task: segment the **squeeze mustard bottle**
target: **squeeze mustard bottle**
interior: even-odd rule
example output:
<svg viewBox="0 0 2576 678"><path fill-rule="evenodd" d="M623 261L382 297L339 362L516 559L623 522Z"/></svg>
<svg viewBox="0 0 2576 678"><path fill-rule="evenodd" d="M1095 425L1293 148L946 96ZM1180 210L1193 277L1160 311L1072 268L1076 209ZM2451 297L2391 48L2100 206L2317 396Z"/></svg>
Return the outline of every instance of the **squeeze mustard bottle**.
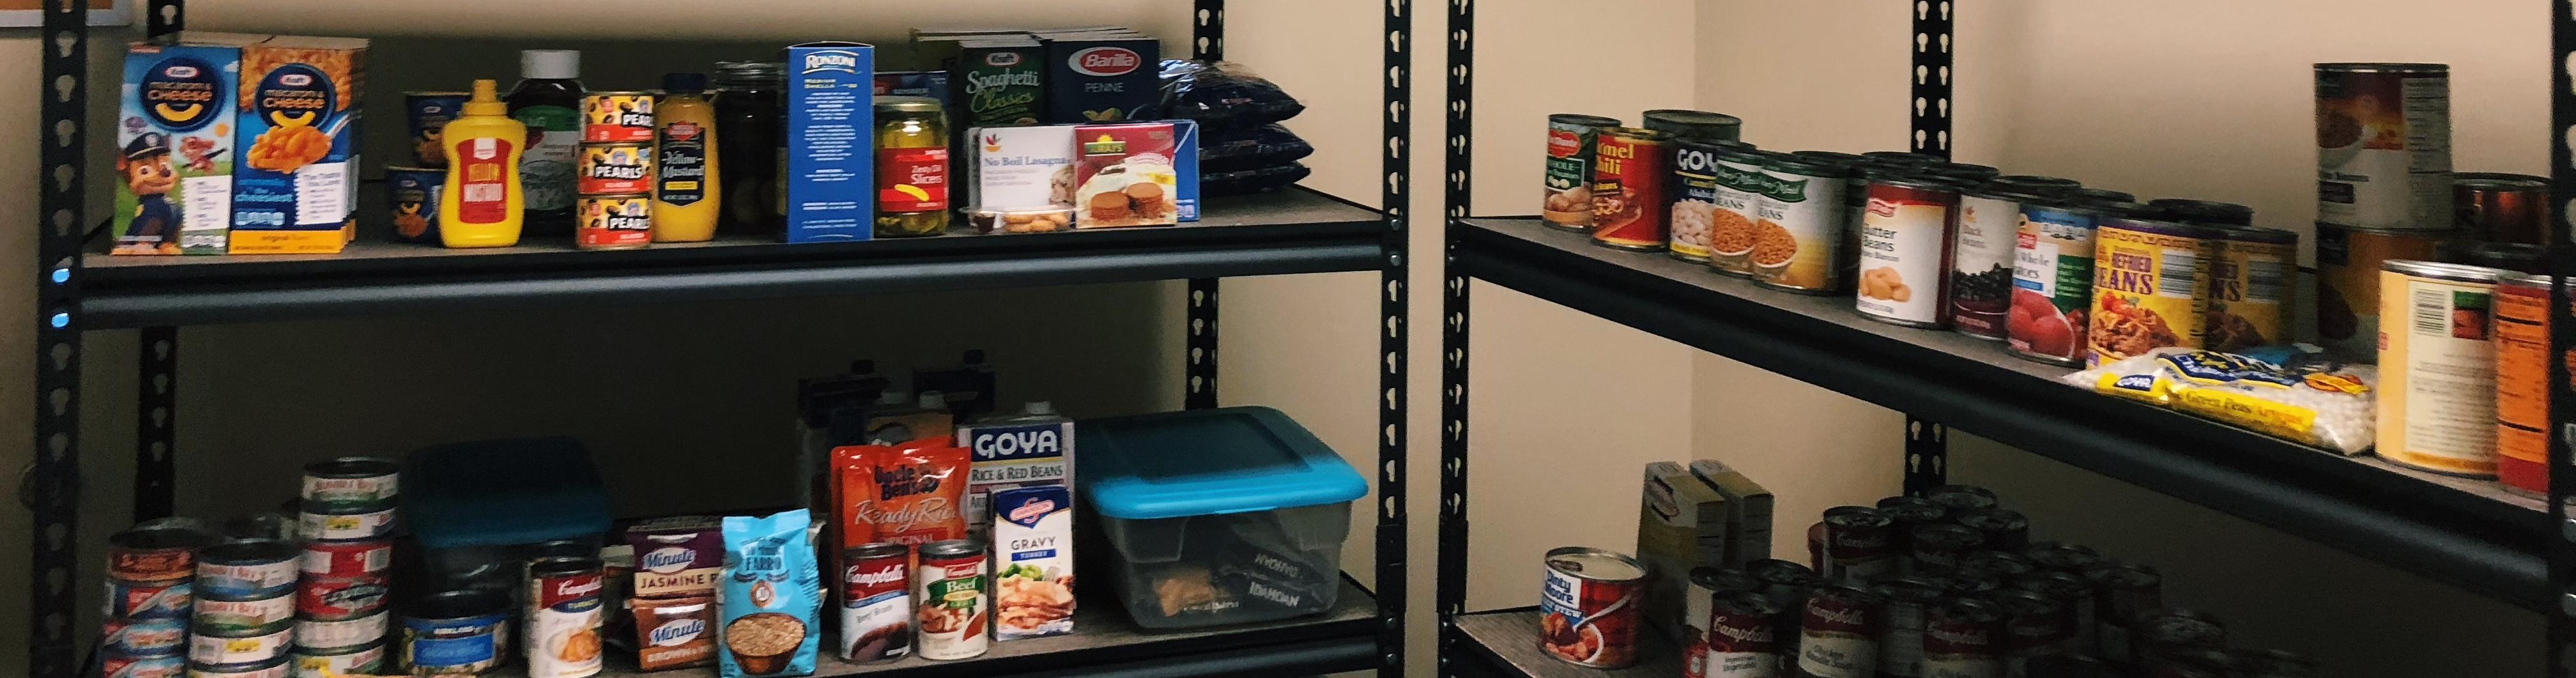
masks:
<svg viewBox="0 0 2576 678"><path fill-rule="evenodd" d="M655 119L659 176L656 181L652 211L652 240L656 242L698 242L712 239L722 215L715 108L704 96L707 78L701 73L670 73L664 77L664 98L655 106Z"/></svg>
<svg viewBox="0 0 2576 678"><path fill-rule="evenodd" d="M496 80L475 80L471 99L464 105L460 116L450 121L442 132L443 153L449 168L448 183L440 198L439 223L441 242L449 248L506 247L518 243L524 222L524 193L519 165L525 150L526 125L508 116L507 106L498 98Z"/></svg>

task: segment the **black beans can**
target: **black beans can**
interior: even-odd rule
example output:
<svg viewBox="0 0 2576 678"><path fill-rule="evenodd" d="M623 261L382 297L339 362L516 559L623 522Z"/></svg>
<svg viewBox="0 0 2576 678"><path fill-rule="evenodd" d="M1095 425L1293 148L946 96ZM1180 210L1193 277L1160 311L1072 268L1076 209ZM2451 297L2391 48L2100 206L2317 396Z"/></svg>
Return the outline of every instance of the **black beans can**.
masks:
<svg viewBox="0 0 2576 678"><path fill-rule="evenodd" d="M1931 579L1904 577L1881 582L1870 588L1870 593L1879 599L1876 668L1878 676L1909 678L1923 676L1926 615L1947 596L1943 583Z"/></svg>
<svg viewBox="0 0 2576 678"><path fill-rule="evenodd" d="M1986 541L1986 535L1969 527L1952 523L1927 523L1915 526L1908 537L1909 551L1905 572L1912 576L1931 576L1948 577L1958 573L1961 561L1969 554L1978 551Z"/></svg>
<svg viewBox="0 0 2576 678"><path fill-rule="evenodd" d="M1891 518L1874 509L1855 505L1830 508L1824 513L1825 535L1825 557L1820 574L1827 580L1869 582L1895 575L1900 562Z"/></svg>
<svg viewBox="0 0 2576 678"><path fill-rule="evenodd" d="M2018 552L2029 544L2029 521L2023 514L2007 509L1994 508L1956 513L1953 518L1960 524L1975 530L1984 536L1985 548L2008 552Z"/></svg>
<svg viewBox="0 0 2576 678"><path fill-rule="evenodd" d="M1951 512L1995 508L2000 504L1994 491L1982 487L1969 485L1941 485L1928 490L1922 495L1926 500Z"/></svg>
<svg viewBox="0 0 2576 678"><path fill-rule="evenodd" d="M1803 611L1797 660L1792 676L1820 678L1869 675L1878 665L1878 633L1883 624L1880 610L1883 601L1870 591L1844 584L1827 584L1810 591Z"/></svg>

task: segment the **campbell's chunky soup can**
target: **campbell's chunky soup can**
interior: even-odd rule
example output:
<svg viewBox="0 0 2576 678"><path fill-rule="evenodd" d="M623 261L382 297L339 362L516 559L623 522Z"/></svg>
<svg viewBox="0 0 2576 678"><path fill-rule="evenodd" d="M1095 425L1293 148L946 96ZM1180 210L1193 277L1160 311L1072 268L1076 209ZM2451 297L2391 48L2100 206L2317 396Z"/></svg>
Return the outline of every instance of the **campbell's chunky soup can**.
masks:
<svg viewBox="0 0 2576 678"><path fill-rule="evenodd" d="M1629 556L1589 547L1563 547L1547 551L1540 603L1542 618L1538 643L1541 650L1561 660L1594 668L1623 668L1635 663L1640 601L1648 568Z"/></svg>
<svg viewBox="0 0 2576 678"><path fill-rule="evenodd" d="M2548 333L2554 320L2549 314L2551 277L2506 271L2499 275L2493 297L2496 412L2496 470L2500 482L2510 491L2542 497L2548 492L2547 441L2549 391L2547 362L2552 352Z"/></svg>
<svg viewBox="0 0 2576 678"><path fill-rule="evenodd" d="M2393 463L2434 472L2489 478L2496 473L2496 367L2492 329L2494 291L2502 271L2483 267L2408 260L2384 261L2380 278L2381 315L2376 453Z"/></svg>
<svg viewBox="0 0 2576 678"><path fill-rule="evenodd" d="M1949 304L1945 301L1960 198L1958 185L1944 179L1881 174L1872 178L1861 227L1856 309L1870 319L1901 325L1930 328L1949 327L1951 317Z"/></svg>
<svg viewBox="0 0 2576 678"><path fill-rule="evenodd" d="M1600 129L1592 190L1594 221L1591 233L1595 244L1621 249L1650 251L1666 249L1667 205L1665 196L1671 160L1669 138L1663 133L1633 128L1616 127Z"/></svg>
<svg viewBox="0 0 2576 678"><path fill-rule="evenodd" d="M1764 286L1807 294L1829 294L1841 291L1849 281L1841 264L1846 255L1848 217L1844 196L1850 171L1839 166L1795 155L1767 157L1763 167L1763 190L1756 200L1752 250L1747 256L1753 279Z"/></svg>
<svg viewBox="0 0 2576 678"><path fill-rule="evenodd" d="M1981 187L1962 194L1950 273L1949 300L1954 328L1961 334L1984 339L2003 340L2008 335L2007 320L2023 203L2044 200L2044 196L2029 192Z"/></svg>
<svg viewBox="0 0 2576 678"><path fill-rule="evenodd" d="M2071 201L2022 202L2014 253L2012 298L2006 321L2007 347L2016 355L2041 362L2067 366L2080 366L2085 360L2086 308L2091 304L2096 225L2103 214L2098 208Z"/></svg>
<svg viewBox="0 0 2576 678"><path fill-rule="evenodd" d="M2288 299L2292 291L2290 275L2295 272L2298 234L2280 229L2253 227L2225 228L2212 269L2211 294L2204 346L2213 350L2231 352L2289 341Z"/></svg>
<svg viewBox="0 0 2576 678"><path fill-rule="evenodd" d="M2101 222L2096 229L2093 301L2089 309L2088 365L2115 361L2165 347L2199 348L2204 338L2212 266L2220 233L2217 228L2116 216Z"/></svg>
<svg viewBox="0 0 2576 678"><path fill-rule="evenodd" d="M1554 227L1589 234L1593 223L1591 191L1598 130L1622 126L1619 119L1579 114L1562 113L1549 115L1544 168L1545 193L1542 210L1542 222Z"/></svg>
<svg viewBox="0 0 2576 678"><path fill-rule="evenodd" d="M2455 218L2452 208L2449 81L2447 64L2323 63L2315 65L2318 166L2318 221L2357 228L2443 230L2451 228Z"/></svg>

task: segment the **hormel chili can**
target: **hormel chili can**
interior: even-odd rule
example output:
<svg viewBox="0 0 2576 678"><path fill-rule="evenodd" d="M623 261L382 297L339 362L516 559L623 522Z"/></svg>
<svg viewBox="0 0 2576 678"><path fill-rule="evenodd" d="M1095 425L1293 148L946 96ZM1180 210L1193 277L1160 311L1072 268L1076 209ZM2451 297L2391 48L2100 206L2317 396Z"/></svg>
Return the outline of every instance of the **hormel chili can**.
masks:
<svg viewBox="0 0 2576 678"><path fill-rule="evenodd" d="M1540 608L1543 615L1538 641L1540 649L1561 660L1595 668L1623 668L1635 663L1639 618L1637 597L1642 594L1648 567L1628 556L1590 547L1563 547L1547 551Z"/></svg>
<svg viewBox="0 0 2576 678"><path fill-rule="evenodd" d="M1825 562L1820 574L1827 580L1868 582L1894 575L1899 564L1891 518L1874 509L1856 506L1842 506L1829 509L1824 513L1825 535Z"/></svg>
<svg viewBox="0 0 2576 678"><path fill-rule="evenodd" d="M1743 592L1722 596L1713 601L1704 644L1707 649L1698 667L1685 664L1685 673L1701 675L1707 678L1774 678L1779 675L1783 645L1780 640L1782 608L1757 593Z"/></svg>
<svg viewBox="0 0 2576 678"><path fill-rule="evenodd" d="M392 542L388 540L362 540L358 541L315 541L304 543L301 570L306 577L349 577L381 574L389 567L392 555Z"/></svg>
<svg viewBox="0 0 2576 678"><path fill-rule="evenodd" d="M897 658L910 654L912 608L909 565L911 550L906 544L877 541L844 551L840 620L843 658L850 661L863 662Z"/></svg>
<svg viewBox="0 0 2576 678"><path fill-rule="evenodd" d="M194 576L197 551L214 543L216 538L195 522L182 519L161 519L144 523L109 536L108 568L111 579L133 582L159 582L184 580Z"/></svg>
<svg viewBox="0 0 2576 678"><path fill-rule="evenodd" d="M349 577L312 577L302 582L295 594L295 610L298 615L309 619L334 620L361 617L385 608L390 590L386 578L380 574Z"/></svg>
<svg viewBox="0 0 2576 678"><path fill-rule="evenodd" d="M2094 585L2095 636L2101 657L2118 663L2135 661L2133 623L2137 617L2162 606L2160 575L2153 568L2131 564L2102 565L2087 571L2084 576Z"/></svg>
<svg viewBox="0 0 2576 678"><path fill-rule="evenodd" d="M1923 634L1922 675L1926 678L2000 678L2003 674L2003 613L1991 603L1970 599L1951 599L1933 607L1927 612Z"/></svg>
<svg viewBox="0 0 2576 678"><path fill-rule="evenodd" d="M1914 678L1922 675L1922 632L1929 609L1940 602L1946 594L1943 585L1933 579L1899 578L1880 583L1869 589L1881 602L1877 610L1877 675L1895 678Z"/></svg>
<svg viewBox="0 0 2576 678"><path fill-rule="evenodd" d="M1669 206L1665 196L1671 160L1668 134L1639 128L1610 127L1599 129L1591 195L1595 219L1591 233L1595 244L1621 249L1655 251L1666 250Z"/></svg>
<svg viewBox="0 0 2576 678"><path fill-rule="evenodd" d="M2037 591L2015 590L1996 594L1992 599L2004 615L2002 640L2003 674L2004 678L2030 678L2029 664L2032 658L2050 654L2081 651L2071 647L2074 630L2074 619L2070 608L2060 600Z"/></svg>
<svg viewBox="0 0 2576 678"><path fill-rule="evenodd" d="M1843 584L1829 584L1810 590L1804 609L1794 676L1798 678L1870 678L1879 666L1877 655L1877 633L1882 623L1877 610L1882 601L1871 592Z"/></svg>

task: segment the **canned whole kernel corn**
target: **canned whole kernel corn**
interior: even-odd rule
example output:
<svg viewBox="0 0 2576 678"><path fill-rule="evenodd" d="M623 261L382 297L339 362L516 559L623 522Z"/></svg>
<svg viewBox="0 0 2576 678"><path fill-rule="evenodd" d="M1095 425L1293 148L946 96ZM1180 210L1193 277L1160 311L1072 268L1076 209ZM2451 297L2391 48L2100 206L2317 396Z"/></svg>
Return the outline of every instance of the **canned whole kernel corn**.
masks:
<svg viewBox="0 0 2576 678"><path fill-rule="evenodd" d="M1938 178L1875 176L1872 181L1860 235L1860 262L1856 308L1870 319L1913 327L1944 328L1950 324L1950 309L1945 300L1959 203L1958 185Z"/></svg>
<svg viewBox="0 0 2576 678"><path fill-rule="evenodd" d="M2449 81L2447 64L2351 63L2315 64L2318 165L2318 221L2359 228L2446 230L2455 222L2452 206Z"/></svg>
<svg viewBox="0 0 2576 678"><path fill-rule="evenodd" d="M1765 286L1808 294L1838 293L1848 282L1841 262L1845 257L1847 214L1844 195L1849 171L1838 166L1793 155L1766 158L1763 168L1766 189L1756 200L1753 249L1749 256L1754 279Z"/></svg>
<svg viewBox="0 0 2576 678"><path fill-rule="evenodd" d="M643 248L651 245L651 195L640 194L586 195L579 198L577 208L576 246L586 250Z"/></svg>
<svg viewBox="0 0 2576 678"><path fill-rule="evenodd" d="M638 143L651 142L654 138L654 115L655 93L647 91L601 91L587 93L582 99L584 123L581 141L587 143Z"/></svg>
<svg viewBox="0 0 2576 678"><path fill-rule="evenodd" d="M1542 209L1542 223L1564 230L1589 233L1593 222L1591 184L1596 156L1598 130L1623 125L1619 119L1587 115L1563 113L1550 115L1548 119L1547 155L1544 164L1545 191Z"/></svg>
<svg viewBox="0 0 2576 678"><path fill-rule="evenodd" d="M2086 309L2091 305L2096 226L2103 213L2096 208L2071 199L2023 203L2015 248L2012 300L2007 319L2007 347L2016 355L2036 361L2077 367L2085 361Z"/></svg>
<svg viewBox="0 0 2576 678"><path fill-rule="evenodd" d="M2509 490L2533 496L2544 496L2548 493L2547 441L2549 391L2547 362L2552 352L2548 333L2553 322L2549 309L2552 280L2549 276L2510 272L2500 274L2493 298L2496 375L2496 467L2499 481Z"/></svg>
<svg viewBox="0 0 2576 678"><path fill-rule="evenodd" d="M584 196L648 193L654 181L652 145L640 143L586 143L581 145L577 168L577 192Z"/></svg>
<svg viewBox="0 0 2576 678"><path fill-rule="evenodd" d="M1594 219L1591 235L1595 244L1620 249L1652 251L1666 249L1667 203L1664 196L1671 158L1667 134L1644 129L1613 127L1600 130L1591 191Z"/></svg>
<svg viewBox="0 0 2576 678"><path fill-rule="evenodd" d="M2117 216L2097 224L2093 300L2088 312L2088 364L2096 365L2138 355L2163 347L2199 348L2204 340L2212 264L2221 232L2216 228Z"/></svg>
<svg viewBox="0 0 2576 678"><path fill-rule="evenodd" d="M2384 261L2379 282L2382 318L2392 322L2379 331L2380 388L2375 442L2378 454L2393 463L2434 472L2488 478L2496 473L2496 367L2490 320L2494 305L2492 299L2501 271L2482 267L2407 260Z"/></svg>
<svg viewBox="0 0 2576 678"><path fill-rule="evenodd" d="M1749 149L1729 149L1716 154L1714 164L1710 169L1715 181L1714 208L1709 214L1709 264L1718 272L1738 276L1751 276L1750 256L1755 246L1757 206L1766 183L1762 167L1767 157L1760 151Z"/></svg>
<svg viewBox="0 0 2576 678"><path fill-rule="evenodd" d="M2290 341L2287 298L2291 293L2290 274L2295 270L2298 234L2280 229L2253 227L2226 228L2218 247L2218 257L2212 267L2212 280L2204 346L2213 350L2231 352Z"/></svg>

